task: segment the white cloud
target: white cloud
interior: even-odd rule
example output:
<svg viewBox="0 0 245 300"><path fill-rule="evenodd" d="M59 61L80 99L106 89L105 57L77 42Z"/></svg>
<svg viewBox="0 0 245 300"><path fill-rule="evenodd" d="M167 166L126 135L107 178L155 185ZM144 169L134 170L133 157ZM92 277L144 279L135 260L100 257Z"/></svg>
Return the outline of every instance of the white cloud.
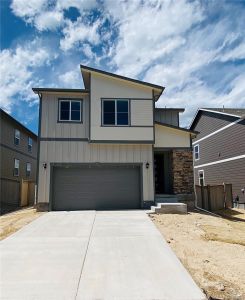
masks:
<svg viewBox="0 0 245 300"><path fill-rule="evenodd" d="M78 68L73 69L75 70L68 71L65 73L60 75L59 78L60 83L66 88L66 87L73 88L81 88L82 84L82 79L80 71Z"/></svg>
<svg viewBox="0 0 245 300"><path fill-rule="evenodd" d="M41 12L46 8L47 2L46 0L13 0L11 6L13 13L17 16L23 18L27 21L32 21L33 17L37 15Z"/></svg>
<svg viewBox="0 0 245 300"><path fill-rule="evenodd" d="M0 85L1 92L0 99L1 107L9 111L10 111L18 99L21 99L28 102L36 99L31 89L39 80L34 75L35 69L49 63L49 61L52 56L48 50L48 49L41 47L39 42L35 39L34 41L25 46L19 46L14 50L4 49L0 54L0 62L1 60L0 69L1 78Z"/></svg>
<svg viewBox="0 0 245 300"><path fill-rule="evenodd" d="M35 18L35 24L36 28L40 31L49 30L54 30L61 26L63 22L63 13L58 11L46 11L39 15Z"/></svg>
<svg viewBox="0 0 245 300"><path fill-rule="evenodd" d="M97 21L91 25L87 25L83 23L81 18L78 18L76 22L72 22L69 20L66 22L67 26L63 29L64 39L63 37L60 41L60 48L64 51L66 51L72 49L75 45L77 46L81 45L82 42L87 41L91 43L92 44L98 44L100 36L99 38L98 28L101 22Z"/></svg>

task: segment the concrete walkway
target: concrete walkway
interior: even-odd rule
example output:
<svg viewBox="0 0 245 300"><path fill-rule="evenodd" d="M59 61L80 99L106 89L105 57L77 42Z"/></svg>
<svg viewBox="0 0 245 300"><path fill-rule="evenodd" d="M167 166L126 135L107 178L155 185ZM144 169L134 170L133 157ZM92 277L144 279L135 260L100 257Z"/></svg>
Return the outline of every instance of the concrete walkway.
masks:
<svg viewBox="0 0 245 300"><path fill-rule="evenodd" d="M24 299L71 300L75 299L88 300L98 299L111 300L142 300L179 299L183 300L206 299L172 251L159 232L144 211L109 211L105 212L82 211L78 212L51 212L44 215L23 228L19 231L1 242L1 282L0 291L1 299Z"/></svg>

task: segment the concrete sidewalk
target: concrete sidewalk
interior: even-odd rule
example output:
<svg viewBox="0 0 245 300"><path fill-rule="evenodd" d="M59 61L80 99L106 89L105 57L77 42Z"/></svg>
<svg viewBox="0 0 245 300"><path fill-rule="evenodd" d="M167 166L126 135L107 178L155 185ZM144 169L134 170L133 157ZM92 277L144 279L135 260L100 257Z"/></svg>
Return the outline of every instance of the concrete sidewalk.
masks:
<svg viewBox="0 0 245 300"><path fill-rule="evenodd" d="M98 212L90 211L68 212L50 212L29 224L16 233L1 242L1 282L0 291L1 299L63 299L67 300L78 299L84 300L101 299L110 300L179 299L183 300L206 299L174 254L159 232L144 211L116 211Z"/></svg>

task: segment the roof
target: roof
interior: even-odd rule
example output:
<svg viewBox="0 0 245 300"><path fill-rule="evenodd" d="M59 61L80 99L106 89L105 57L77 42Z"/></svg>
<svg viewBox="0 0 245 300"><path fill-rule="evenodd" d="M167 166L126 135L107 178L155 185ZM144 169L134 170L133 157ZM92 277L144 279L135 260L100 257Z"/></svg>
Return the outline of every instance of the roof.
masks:
<svg viewBox="0 0 245 300"><path fill-rule="evenodd" d="M226 115L238 118L244 117L245 115L245 109L241 108L199 108L196 113L194 117L191 122L190 126L188 127L191 129L193 128L196 121L201 112L210 112L215 114Z"/></svg>
<svg viewBox="0 0 245 300"><path fill-rule="evenodd" d="M160 110L167 111L174 111L183 112L186 110L183 108L160 108L156 107L155 110L157 110L162 111Z"/></svg>
<svg viewBox="0 0 245 300"><path fill-rule="evenodd" d="M17 124L23 128L25 130L35 137L37 140L37 135L21 123L17 120L14 118L9 114L2 109L0 107L0 113L4 115L13 122Z"/></svg>
<svg viewBox="0 0 245 300"><path fill-rule="evenodd" d="M155 124L166 127L182 131L188 132L196 135L196 134L200 133L198 131L194 131L189 129L176 126L172 125L157 121L155 121Z"/></svg>
<svg viewBox="0 0 245 300"><path fill-rule="evenodd" d="M220 112L232 115L238 116L242 117L241 116L245 115L245 107L244 109L242 108L203 108L203 110L207 110L211 111Z"/></svg>
<svg viewBox="0 0 245 300"><path fill-rule="evenodd" d="M86 77L86 72L90 73L91 72L97 73L112 77L123 80L135 83L141 85L147 86L159 91L160 92L157 96L156 94L156 101L160 97L165 88L165 87L147 82L142 81L119 75L109 72L94 68L83 65L80 65L80 67L82 74L85 87L85 88L89 89L89 79L87 75Z"/></svg>
<svg viewBox="0 0 245 300"><path fill-rule="evenodd" d="M75 89L59 88L32 88L33 92L37 94L41 92L61 92L78 93L89 93L89 90L85 89Z"/></svg>

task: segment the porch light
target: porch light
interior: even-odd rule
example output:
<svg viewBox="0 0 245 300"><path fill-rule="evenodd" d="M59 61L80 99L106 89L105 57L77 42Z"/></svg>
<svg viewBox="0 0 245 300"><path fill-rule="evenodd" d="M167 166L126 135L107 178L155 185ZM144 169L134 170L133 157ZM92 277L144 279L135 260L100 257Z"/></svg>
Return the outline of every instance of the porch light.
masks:
<svg viewBox="0 0 245 300"><path fill-rule="evenodd" d="M150 164L148 163L150 162L146 162L146 169L148 169Z"/></svg>
<svg viewBox="0 0 245 300"><path fill-rule="evenodd" d="M47 163L43 163L43 168L46 169L47 167Z"/></svg>

